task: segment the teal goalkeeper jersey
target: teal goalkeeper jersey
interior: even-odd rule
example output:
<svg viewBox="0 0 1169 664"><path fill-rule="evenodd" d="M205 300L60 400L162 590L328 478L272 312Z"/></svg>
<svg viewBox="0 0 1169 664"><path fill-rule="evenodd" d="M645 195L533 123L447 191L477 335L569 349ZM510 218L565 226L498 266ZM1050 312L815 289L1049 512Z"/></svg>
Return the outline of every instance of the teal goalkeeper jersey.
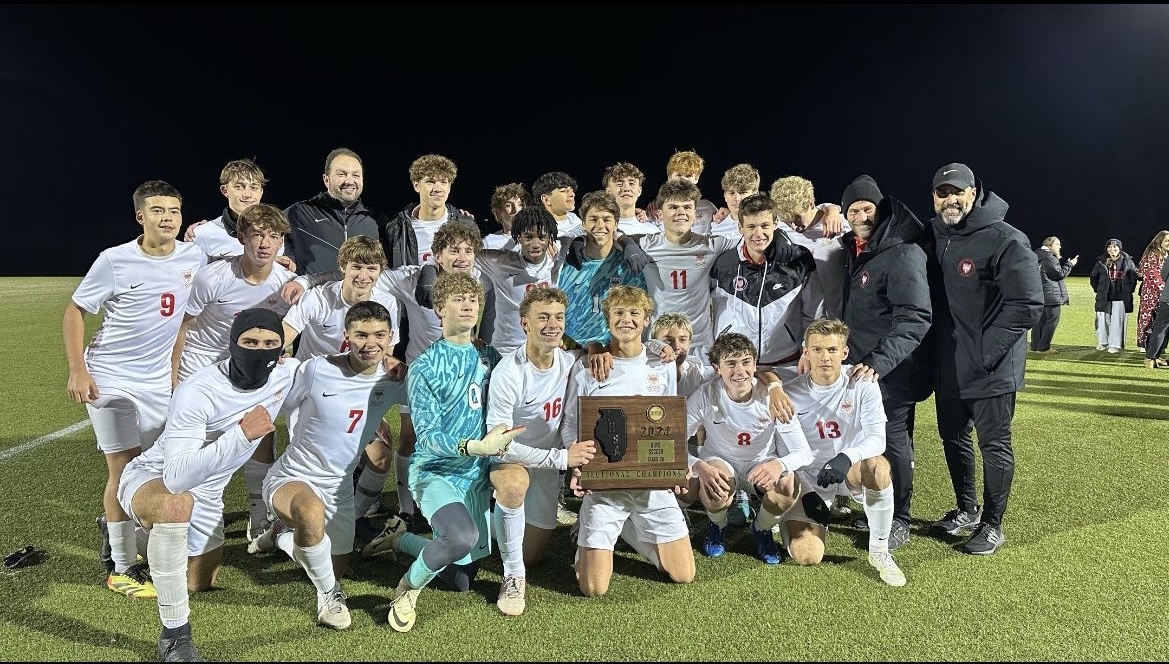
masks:
<svg viewBox="0 0 1169 664"><path fill-rule="evenodd" d="M409 368L407 382L410 413L417 437L416 448L411 461L411 485L414 478L430 475L442 476L454 486L465 491L479 481L486 481L490 461L487 457L461 456L458 451L459 441L482 438L485 433L486 402L491 372L500 359L499 353L489 345L480 350L473 344L456 344L441 338L423 351Z"/></svg>
<svg viewBox="0 0 1169 664"><path fill-rule="evenodd" d="M584 260L581 271L567 264L560 269L558 287L566 293L569 301L566 313L566 335L582 346L594 341L604 344L609 340L608 326L601 309L601 302L611 286L622 285L646 288L646 281L643 274L630 272L624 265L624 253L615 247L605 259Z"/></svg>

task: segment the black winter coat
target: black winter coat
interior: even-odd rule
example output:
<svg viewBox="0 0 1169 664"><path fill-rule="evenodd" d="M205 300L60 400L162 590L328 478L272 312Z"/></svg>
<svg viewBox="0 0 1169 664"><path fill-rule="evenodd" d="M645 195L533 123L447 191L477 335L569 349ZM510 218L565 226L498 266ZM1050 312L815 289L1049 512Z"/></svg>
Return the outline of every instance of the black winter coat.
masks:
<svg viewBox="0 0 1169 664"><path fill-rule="evenodd" d="M1106 264L1108 258L1107 254L1100 255L1090 274L1090 282L1096 295L1095 302L1095 311L1100 312L1108 311L1110 307L1109 302L1116 301L1123 301L1125 312L1130 314L1133 310L1133 296L1138 278L1138 271L1130 256L1122 250L1116 262L1116 266L1120 272L1120 279L1112 280L1109 276L1109 269Z"/></svg>
<svg viewBox="0 0 1169 664"><path fill-rule="evenodd" d="M1060 261L1049 248L1042 246L1034 251L1038 261L1041 283L1044 296L1044 302L1046 306L1068 305L1070 301L1064 280L1068 275L1073 267L1069 262L1061 266Z"/></svg>

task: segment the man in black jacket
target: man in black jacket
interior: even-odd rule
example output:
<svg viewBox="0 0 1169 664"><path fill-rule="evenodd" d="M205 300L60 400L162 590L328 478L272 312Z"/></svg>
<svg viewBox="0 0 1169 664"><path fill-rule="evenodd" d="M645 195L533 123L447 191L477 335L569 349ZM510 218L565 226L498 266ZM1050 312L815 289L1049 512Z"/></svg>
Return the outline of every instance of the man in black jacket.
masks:
<svg viewBox="0 0 1169 664"><path fill-rule="evenodd" d="M888 545L890 552L905 544L910 536L914 460L912 436L916 403L927 398L931 392L928 347L921 345L931 327L932 311L924 250L917 243L925 232L924 226L901 201L883 195L873 177L861 174L844 191L841 204L851 230L840 238L846 265L843 292L843 315L850 332L848 339L851 376L854 380L878 380L886 417L886 446L884 454L890 465L894 495L894 514Z"/></svg>
<svg viewBox="0 0 1169 664"><path fill-rule="evenodd" d="M311 274L335 270L337 265L337 253L341 244L351 237L362 235L378 238L379 232L379 219L377 214L365 207L360 199L363 189L363 166L360 157L352 150L343 147L332 150L325 160L325 170L322 177L326 190L310 198L293 204L284 211L290 225L285 244L285 253L295 259L298 274Z"/></svg>
<svg viewBox="0 0 1169 664"><path fill-rule="evenodd" d="M963 546L965 553L991 555L1005 542L1001 524L1006 509L1014 472L1011 430L1017 391L1024 386L1027 331L1037 323L1044 302L1038 273L1027 236L1004 221L1008 204L994 193L985 191L966 164L952 163L939 168L933 179L932 194L936 215L931 223L935 244L932 252L937 272L931 291L934 298L935 389L938 427L958 506L930 527L933 532L955 535L974 528L974 533ZM976 428L983 460L984 504L981 512L976 501L973 443L971 434Z"/></svg>

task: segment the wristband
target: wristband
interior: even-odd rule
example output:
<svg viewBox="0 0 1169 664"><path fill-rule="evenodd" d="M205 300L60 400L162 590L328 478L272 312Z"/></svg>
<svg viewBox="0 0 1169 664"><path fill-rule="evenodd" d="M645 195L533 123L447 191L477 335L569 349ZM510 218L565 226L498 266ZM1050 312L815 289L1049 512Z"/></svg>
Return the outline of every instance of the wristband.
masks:
<svg viewBox="0 0 1169 664"><path fill-rule="evenodd" d="M457 447L457 451L459 456L470 456L467 450L467 446L469 439L463 439L459 441Z"/></svg>
<svg viewBox="0 0 1169 664"><path fill-rule="evenodd" d="M769 383L767 388L769 391L774 389L778 389L782 390L782 386L781 382L773 382Z"/></svg>

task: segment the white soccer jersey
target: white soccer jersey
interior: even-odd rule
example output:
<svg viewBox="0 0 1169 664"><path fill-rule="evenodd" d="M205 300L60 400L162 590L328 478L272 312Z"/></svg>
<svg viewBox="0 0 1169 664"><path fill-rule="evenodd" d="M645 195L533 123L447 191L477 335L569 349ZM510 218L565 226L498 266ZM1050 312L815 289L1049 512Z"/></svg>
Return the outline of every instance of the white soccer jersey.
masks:
<svg viewBox="0 0 1169 664"><path fill-rule="evenodd" d="M839 379L831 385L821 386L812 382L810 374L804 374L784 384L784 389L796 408L798 419L815 456L812 467L818 470L825 463L840 453L845 453L855 465L860 460L881 455L885 449L885 414L880 390L876 382L849 380L850 365L844 365Z"/></svg>
<svg viewBox="0 0 1169 664"><path fill-rule="evenodd" d="M731 238L737 243L742 237L738 227L738 220L729 214L721 220L711 225L710 235Z"/></svg>
<svg viewBox="0 0 1169 664"><path fill-rule="evenodd" d="M643 222L638 220L635 216L631 218L622 218L618 220L617 230L626 235L647 235L661 233L662 231L660 225L647 221Z"/></svg>
<svg viewBox="0 0 1169 664"><path fill-rule="evenodd" d="M291 388L294 374L300 364L298 360L287 358L274 368L266 384L254 390L241 390L232 384L227 376L229 360L225 360L199 370L178 385L173 394L166 428L156 443L134 460L140 467L161 476L168 490L175 494L190 490L202 503L223 510L222 494L232 476L254 453L256 445L245 438L239 423L248 412L261 404L275 422Z"/></svg>
<svg viewBox="0 0 1169 664"><path fill-rule="evenodd" d="M513 442L538 450L552 450L548 453L513 455L510 448L504 461L539 467L567 468L567 454L561 447L559 429L563 414L565 388L576 357L571 353L558 348L554 351L552 367L540 370L529 361L526 347L522 346L504 355L492 374L491 389L488 396L486 424L488 430L502 423L509 427L526 426L525 430L515 438Z"/></svg>
<svg viewBox="0 0 1169 664"><path fill-rule="evenodd" d="M613 357L613 366L606 381L602 382L596 380L583 359L575 363L572 369L565 395L560 436L564 448L578 440L579 400L580 396L677 396L677 372L675 363L663 363L657 356L648 356L644 348L639 356L629 358Z"/></svg>
<svg viewBox="0 0 1169 664"><path fill-rule="evenodd" d="M699 387L715 378L717 374L715 368L699 359L688 355L680 368L678 382L678 395L688 397L696 391Z"/></svg>
<svg viewBox="0 0 1169 664"><path fill-rule="evenodd" d="M243 251L243 245L238 238L228 234L223 219L222 215L196 228L193 242L201 248L207 256L214 258L223 258L241 255ZM286 244L282 244L277 255L285 255Z"/></svg>
<svg viewBox="0 0 1169 664"><path fill-rule="evenodd" d="M405 265L391 270L383 271L375 285L375 291L379 289L396 298L404 307L410 324L409 339L405 354L407 364L411 363L427 348L442 336L441 322L434 310L420 306L415 298L414 291L417 284L419 271L423 268L417 265Z"/></svg>
<svg viewBox="0 0 1169 664"><path fill-rule="evenodd" d="M808 465L814 457L804 432L795 417L787 424L773 420L770 414L768 389L757 379L753 378L753 389L748 401L740 403L731 400L721 379L710 381L687 398L687 424L688 436L693 436L701 424L707 434L700 454L703 459L715 457L734 462L759 463L771 458L779 458L786 470L794 472Z"/></svg>
<svg viewBox="0 0 1169 664"><path fill-rule="evenodd" d="M561 221L557 221L557 237L574 237L584 235L583 222L581 218L575 213L571 211L567 213L567 219Z"/></svg>
<svg viewBox="0 0 1169 664"><path fill-rule="evenodd" d="M642 237L639 242L644 252L656 261L644 270L648 292L655 304L655 313L659 316L666 313L682 313L689 319L693 328L692 344L708 351L714 341L711 321L712 289L710 270L715 258L724 251L735 248L737 242L729 238L693 234L686 244L676 244L668 241L663 233Z"/></svg>
<svg viewBox="0 0 1169 664"><path fill-rule="evenodd" d="M389 395L392 387L390 377L381 369L370 375L356 374L349 366L347 353L314 357L301 364L284 405L284 411L296 410L297 416L288 420L294 423L289 433L289 445L269 470L269 477L295 477L305 479L328 495L342 496L344 491L352 492L352 472L365 445L375 437L376 431L392 402Z"/></svg>
<svg viewBox="0 0 1169 664"><path fill-rule="evenodd" d="M535 264L530 263L518 253L505 250L485 250L476 255L476 266L495 291L495 323L491 343L502 355L525 345L526 335L520 325L519 307L526 293L533 288L556 286L561 265L558 258L546 256L542 262Z"/></svg>
<svg viewBox="0 0 1169 664"><path fill-rule="evenodd" d="M508 244L513 239L509 233L498 232L483 236L483 249L503 249L507 248ZM520 250L517 243L512 250Z"/></svg>
<svg viewBox="0 0 1169 664"><path fill-rule="evenodd" d="M300 339L296 357L302 361L312 357L348 351L344 334L344 318L351 305L346 303L341 294L342 281L336 281L306 291L298 302L290 307L282 321L298 333ZM391 347L399 342L399 304L391 294L374 288L369 299L385 306L390 314L392 334Z"/></svg>
<svg viewBox="0 0 1169 664"><path fill-rule="evenodd" d="M297 276L279 264L273 264L268 278L260 284L252 284L243 277L240 255L214 262L198 273L184 312L196 317L188 329L180 365L179 379L184 380L197 370L228 357L229 352L231 328L235 318L241 311L251 308L267 308L282 317L290 307L279 294L283 285Z"/></svg>
<svg viewBox="0 0 1169 664"><path fill-rule="evenodd" d="M152 389L170 388L170 357L166 349L174 346L196 275L207 262L206 255L195 244L177 241L170 256L156 257L143 253L137 239L102 251L72 295L72 301L87 313L96 314L104 307L105 317L85 351L86 366L98 386L135 386Z"/></svg>
<svg viewBox="0 0 1169 664"><path fill-rule="evenodd" d="M424 221L411 217L411 225L414 231L417 241L419 264L424 264L431 261L432 257L432 245L434 236L440 227L448 221L449 217L449 212L444 212L443 216L439 219L434 221Z"/></svg>

